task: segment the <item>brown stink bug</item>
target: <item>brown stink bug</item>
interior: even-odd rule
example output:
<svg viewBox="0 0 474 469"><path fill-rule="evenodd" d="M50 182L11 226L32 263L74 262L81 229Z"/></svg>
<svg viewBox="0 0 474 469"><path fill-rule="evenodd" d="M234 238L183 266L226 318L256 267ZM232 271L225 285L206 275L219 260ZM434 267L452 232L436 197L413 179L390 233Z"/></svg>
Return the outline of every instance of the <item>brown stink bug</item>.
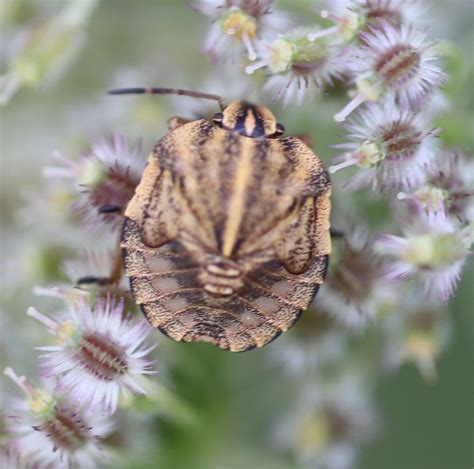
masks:
<svg viewBox="0 0 474 469"><path fill-rule="evenodd" d="M210 121L202 119L192 121L176 118L170 120L170 131L155 145L134 196L126 208L121 244L125 273L129 278L133 297L152 325L175 341L204 341L235 352L264 346L294 325L303 310L308 307L325 278L331 249L329 220L331 184L327 172L314 152L297 137L283 136L284 129L267 107L237 100L225 106L219 96L189 91L158 88L130 88L110 91L114 94L140 93L157 94L178 94L217 100L222 108Z"/></svg>

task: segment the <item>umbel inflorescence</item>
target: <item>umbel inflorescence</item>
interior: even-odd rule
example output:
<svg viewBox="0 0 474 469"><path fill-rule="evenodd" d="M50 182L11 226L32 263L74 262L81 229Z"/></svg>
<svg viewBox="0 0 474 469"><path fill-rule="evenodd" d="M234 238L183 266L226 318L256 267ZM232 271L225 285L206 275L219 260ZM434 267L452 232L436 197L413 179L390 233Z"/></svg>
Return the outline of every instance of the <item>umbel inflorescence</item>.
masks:
<svg viewBox="0 0 474 469"><path fill-rule="evenodd" d="M338 104L340 111L326 118L344 131L332 143L336 153L330 167L338 200L334 217L333 256L326 284L301 325L267 351L268 365L283 364L284 377L300 383L297 402L276 417L277 431L268 435L274 447L304 466L352 468L359 445L371 438L380 424L371 398L380 373L398 368L404 362L413 362L427 381L436 379L436 360L449 342L451 332L446 303L454 295L474 239L474 168L472 156L442 145L443 131L435 124L443 85L450 77L437 62L441 49L421 22L429 5L415 0L364 0L341 2L316 2L302 22L294 12L281 12L272 0L206 0L193 2L192 9L212 19L202 52L211 58L210 74L216 75L214 64L222 61L228 73L251 81L249 85L276 100L273 107L300 105L317 114L325 101ZM62 260L70 281L34 290L55 297L59 305L46 314L29 307L28 314L46 326L45 342L38 341L40 386L6 368L5 373L22 392L22 397L8 397L8 415L3 416L7 438L4 448L6 467L93 467L97 460L113 465L104 437L118 430L117 418L150 391L149 374L156 372L148 323L138 317L125 281L111 285L104 280L114 268L114 247L123 219L122 209L133 197L146 161L141 144L115 133L91 141L89 149L77 157L55 153L55 163L43 169L48 181L48 199L32 205L46 220L59 205L63 211L61 228L65 232L110 236L106 245L88 244L86 254ZM14 56L1 84L0 99L9 100L21 87L43 84L70 62L94 2L89 1L72 13L67 9L38 28L36 24ZM378 348L365 356L357 344L361 329L376 335ZM385 208L374 220L367 207L375 200ZM93 273L104 282L85 282L77 289L75 283ZM76 245L68 234L69 251L82 253ZM35 34L39 38L30 55L26 53ZM54 48L44 37L63 44Z"/></svg>

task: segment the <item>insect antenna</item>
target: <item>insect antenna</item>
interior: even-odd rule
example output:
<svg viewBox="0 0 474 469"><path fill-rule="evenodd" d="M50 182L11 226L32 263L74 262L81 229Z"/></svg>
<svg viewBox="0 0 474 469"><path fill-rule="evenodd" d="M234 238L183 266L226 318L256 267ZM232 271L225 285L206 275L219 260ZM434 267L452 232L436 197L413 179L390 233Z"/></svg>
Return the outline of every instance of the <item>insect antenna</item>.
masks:
<svg viewBox="0 0 474 469"><path fill-rule="evenodd" d="M218 102L221 110L223 111L225 109L225 105L224 101L222 97L218 95L211 94L189 90L168 88L146 87L137 87L133 88L125 88L109 90L108 94L114 95L131 94L171 94L187 96L198 98L214 100Z"/></svg>

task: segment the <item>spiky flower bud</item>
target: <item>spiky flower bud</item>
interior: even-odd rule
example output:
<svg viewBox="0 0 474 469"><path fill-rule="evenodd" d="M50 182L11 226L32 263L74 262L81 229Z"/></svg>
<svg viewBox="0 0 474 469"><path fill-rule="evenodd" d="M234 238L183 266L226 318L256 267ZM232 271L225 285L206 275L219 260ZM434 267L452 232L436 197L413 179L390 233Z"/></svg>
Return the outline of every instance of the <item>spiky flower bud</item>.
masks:
<svg viewBox="0 0 474 469"><path fill-rule="evenodd" d="M348 131L347 137L351 142L332 146L346 151L334 159L335 164L328 169L332 173L349 166L356 166L360 169L345 186L353 190L369 185L380 190L410 188L419 186L426 181L428 170L433 168L434 161L433 137L438 134L438 129L423 130L420 117L412 112L399 110L394 103L387 102L383 105L379 104L372 104L362 110L344 126Z"/></svg>
<svg viewBox="0 0 474 469"><path fill-rule="evenodd" d="M343 52L332 47L328 41L322 40L314 42L308 39L309 30L314 32L314 28L301 27L279 37L272 42L268 43L263 42L259 44L258 53L260 60L246 67L246 72L250 74L266 66L272 74L264 88L272 92L274 99L282 99L286 107L292 99L296 99L296 104L301 105L307 92L313 92L332 82L333 78L339 77L344 67L343 58Z"/></svg>
<svg viewBox="0 0 474 469"><path fill-rule="evenodd" d="M59 165L45 167L43 172L46 177L63 178L74 180L81 192L81 196L77 203L72 206L72 210L80 215L92 227L100 226L101 222L111 224L112 229L117 229L123 220L120 214L133 196L135 189L139 182L145 163L141 150L141 141L138 140L132 144L128 143L123 136L114 133L110 139L104 138L93 143L89 152L77 160L67 158L58 153L54 154ZM99 212L104 207L117 209L114 211L106 210Z"/></svg>
<svg viewBox="0 0 474 469"><path fill-rule="evenodd" d="M107 458L107 455L99 445L99 441L113 430L113 425L111 421L102 417L88 415L76 409L74 405L55 393L51 393L44 389L33 387L24 376L19 376L10 368L6 368L4 373L14 381L26 396L26 400L15 399L7 424L6 433L12 444L13 455L19 467L81 467L94 468L96 460Z"/></svg>
<svg viewBox="0 0 474 469"><path fill-rule="evenodd" d="M28 309L28 314L42 322L55 339L56 345L37 348L47 353L40 356L42 373L47 377L57 376L59 380L59 388L67 392L73 402L81 407L104 410L111 413L116 410L120 396L128 397L131 392L142 394L146 393L139 379L140 375L150 374L153 361L146 358L154 346L144 348L143 343L151 329L145 319L135 321L123 316L123 300L117 303L112 297L98 299L92 310L85 298L81 297L76 304L71 306L65 315L54 319L40 313L34 308Z"/></svg>
<svg viewBox="0 0 474 469"><path fill-rule="evenodd" d="M360 37L362 44L355 50L350 62L352 72L357 80L362 79L366 80L374 91L371 95L394 100L403 110L418 110L427 100L436 88L444 83L446 76L438 66L433 64L434 57L432 51L434 43L426 43L426 34L415 32L411 26L403 25L398 29L383 20L375 27L369 25L368 32L362 33ZM370 99L359 90L352 101L340 112L334 117L338 121L343 121L357 106Z"/></svg>
<svg viewBox="0 0 474 469"><path fill-rule="evenodd" d="M385 275L389 278L401 278L414 276L420 281L425 296L443 301L447 301L454 291L461 274L464 263L470 252L470 247L474 241L474 224L472 223L458 232L452 223L445 216L441 215L436 217L420 217L405 224L403 229L405 237L386 234L378 236L375 246L376 251L392 258L385 271Z"/></svg>
<svg viewBox="0 0 474 469"><path fill-rule="evenodd" d="M288 22L282 13L275 13L271 9L274 0L261 0L257 1L247 0L228 0L224 2L220 0L195 1L192 6L197 11L213 18L213 24L204 45L204 53L211 55L215 62L221 60L226 54L233 58L243 47L247 53L248 59L252 61L256 59L255 41L263 36L268 30L272 30L276 27L282 27Z"/></svg>

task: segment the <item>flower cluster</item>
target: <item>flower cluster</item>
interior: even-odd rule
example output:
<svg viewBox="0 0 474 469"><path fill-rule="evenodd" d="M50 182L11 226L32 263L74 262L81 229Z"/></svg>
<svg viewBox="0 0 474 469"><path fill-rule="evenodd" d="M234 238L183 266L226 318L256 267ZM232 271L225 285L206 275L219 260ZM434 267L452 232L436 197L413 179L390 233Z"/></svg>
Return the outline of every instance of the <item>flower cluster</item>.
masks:
<svg viewBox="0 0 474 469"><path fill-rule="evenodd" d="M120 216L129 200L131 199L138 184L145 164L142 153L140 139L131 145L120 134L114 134L109 138L104 138L92 143L90 151L76 160L64 156L58 152L53 155L58 165L45 167L43 172L45 176L52 178L66 179L74 182L81 196L78 202L72 204L71 209L76 214L92 228L101 226L103 222L111 225L112 230L117 230L122 220Z"/></svg>
<svg viewBox="0 0 474 469"><path fill-rule="evenodd" d="M473 177L472 165L457 154L451 154L441 149L436 139L442 130L428 125L429 117L423 113L435 92L446 81L446 75L434 62L435 42L428 41L426 32L419 33L403 6L405 2L367 1L360 4L347 15L366 15L358 28L357 41L353 44L348 65L352 82L356 84L357 90L349 104L335 116L336 121L343 121L359 106L359 111L344 124L349 142L333 145L344 152L335 158L329 172L334 173L354 165L358 169L344 186L355 191L367 186L390 195L399 190L396 200L408 201L407 214L395 217L406 234L405 238L389 235L379 235L375 247L377 253L387 259L384 276L388 281L414 276L420 280L424 294L444 302L452 295L473 241L471 219L472 196L469 186ZM341 31L342 19L333 18Z"/></svg>
<svg viewBox="0 0 474 469"><path fill-rule="evenodd" d="M333 117L346 131L345 141L331 145L340 153L334 157L328 173L334 174L336 207L352 214L344 220L336 214L333 223L341 235L334 240L328 277L301 326L296 326L294 334L275 346L271 357L291 376L300 378L304 384L316 375L322 384L333 378L331 371L362 337L362 331L373 330L384 337L384 346L375 355L382 356L382 371L395 369L404 362L413 362L427 381L435 378L435 361L449 339L449 318L441 306L453 295L474 241L474 163L470 155L444 148L440 141L442 130L432 123L434 97L440 98L440 89L449 77L436 62L443 50L429 36L423 20L426 16L425 8L416 0L349 0L340 2L326 2L328 9L309 13L314 19L315 25L278 27L275 20L273 30L261 28L262 10L272 2L254 2L255 10L250 14L247 2L224 2L214 11L220 15L212 30L213 42L224 45L226 19L238 10L252 17L256 32L246 60L239 64L251 78L287 107L292 103L311 106L311 96L335 95L343 88L351 99ZM316 467L351 467L359 441L349 430L346 441L339 432L332 433L331 409L342 403L325 403L323 390L310 388L300 409L295 409L281 436L281 446L294 452L296 459ZM367 219L360 205L377 205L382 214L376 222ZM349 405L345 412L337 412L336 425L350 424L351 411L357 412L357 405ZM338 193L339 179L346 172L348 176L342 187L358 194L349 197ZM283 15L265 10L267 23ZM220 59L229 54L228 49L218 47ZM340 400L345 402L354 390L346 390ZM242 33L250 25L241 21ZM355 361L354 370L362 366ZM395 229L398 234L385 234Z"/></svg>
<svg viewBox="0 0 474 469"><path fill-rule="evenodd" d="M301 105L307 90L313 91L332 84L333 79L345 80L356 85L355 97L334 117L338 121L344 121L349 114L364 102L395 99L404 110L416 110L425 104L427 97L447 79L440 68L432 63L435 43L426 41L426 33L419 32L412 27L412 21L417 19L417 6L410 2L391 0L350 2L343 14L337 15L326 10L320 11L320 17L334 25L324 28L317 24L307 27L283 28L281 19L284 14L270 10L271 1L233 1L222 4L218 2L198 2L196 10L214 17L215 21L205 45L205 51L212 52L217 59L228 53L225 43L230 41L243 43L247 49L249 61L257 61L246 67L247 74L265 68L270 78L266 88L272 91L274 97L283 99L286 106L293 98ZM273 25L273 30L265 33L264 20ZM256 44L252 43L253 38L258 39Z"/></svg>
<svg viewBox="0 0 474 469"><path fill-rule="evenodd" d="M313 304L291 331L256 355L255 365L264 366L265 378L251 393L255 403L269 371L277 369L277 387L269 404L284 395L283 406L278 404L270 441L302 467L351 469L361 446L375 436L379 421L374 400L376 387L382 373L393 372L407 362L415 366L425 381L436 380L436 362L449 343L453 332L447 301L454 295L474 242L474 161L469 153L445 147L455 139L444 138L433 111L435 100L445 101L440 89L449 78L436 61L447 50L430 39L421 0L320 0L317 10L307 8L308 2L285 2L295 11L281 12L273 0L195 0L190 7L212 20L202 51L212 59L212 73L205 89L229 99L263 99L259 90L282 102L288 122L308 147L313 145L290 108L293 103L305 107L302 116L315 116L336 130L343 128L346 136L327 141L337 152L327 170L333 176L332 249L327 277ZM156 434L146 430L151 417L164 413L181 423L186 422L185 433L208 439L216 425L188 425L195 416L172 393L150 378L155 371L152 343L148 343L149 326L131 299L128 282L121 273L119 237L125 208L135 192L146 162L140 139L130 141L116 133L91 141L83 154L54 153L54 163L42 168L48 184L18 215L37 236L22 253L9 252L7 288L15 296L31 278L22 278L24 270L37 282L40 265L42 286L32 290L43 298L24 315L11 315L34 327L30 337L37 347L40 386L6 367L5 373L23 393L19 397L7 386L0 449L1 467L119 467L111 454L129 452L125 441L136 433L140 448L156 446ZM71 2L42 21L31 21L7 43L4 72L0 76L0 102L7 103L20 88L48 85L65 70L82 45L84 29L97 1ZM235 401L229 379L241 380L238 372L222 372L228 358L216 360L182 347L160 359L160 371L194 403L214 384L225 384L225 392ZM198 414L203 421L218 414L225 399L208 399ZM214 114L198 99L183 116L209 118ZM15 338L4 337L11 364L16 360ZM205 378L205 391L200 392L195 371ZM255 382L255 376L245 364L244 375ZM143 74L134 71L127 79L143 79ZM136 416L139 432L128 425ZM177 368L167 375L166 366ZM324 148L317 148L324 161ZM237 419L246 411L238 408ZM33 10L48 12L38 5Z"/></svg>
<svg viewBox="0 0 474 469"><path fill-rule="evenodd" d="M28 309L28 314L43 323L54 338L55 345L38 347L42 352L39 369L47 389L34 388L23 376L19 377L8 367L5 371L25 393L27 402L14 400L11 412L8 416L7 435L9 439L7 453L12 461L26 461L33 467L37 465L46 467L50 464L64 464L66 468L75 463L79 467L94 467L94 460L107 454L99 447L99 440L114 429L114 422L107 417L116 412L120 401L129 401L133 393L146 394L144 376L153 372L153 361L148 358L153 346L145 346L144 342L151 329L145 319L135 320L123 311L123 301L118 301L111 297L97 299L93 308L89 304L89 294L79 295L75 303L68 304L67 312L53 316L44 315L32 307Z"/></svg>
<svg viewBox="0 0 474 469"><path fill-rule="evenodd" d="M197 11L211 17L213 21L213 25L204 44L203 52L211 56L214 61L218 61L229 55L233 60L241 49L245 50L250 61L257 59L256 46L256 41L264 37L268 34L287 27L288 21L285 15L272 11L273 0L228 0L224 1L218 0L203 0L192 3L192 7Z"/></svg>

